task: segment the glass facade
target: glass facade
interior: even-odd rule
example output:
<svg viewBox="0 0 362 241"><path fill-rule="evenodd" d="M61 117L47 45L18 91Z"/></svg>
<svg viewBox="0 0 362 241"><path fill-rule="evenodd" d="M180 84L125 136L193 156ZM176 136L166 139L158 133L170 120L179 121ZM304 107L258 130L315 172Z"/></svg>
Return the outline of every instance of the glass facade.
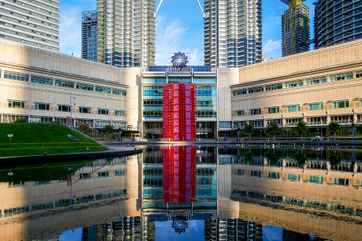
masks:
<svg viewBox="0 0 362 241"><path fill-rule="evenodd" d="M162 122L163 104L163 88L168 83L192 83L196 85L196 114L198 126L198 135L199 137L201 132L208 135L216 129L217 105L217 93L216 84L217 82L215 74L210 74L210 76L198 76L194 74L187 75L183 74L178 75L175 73L169 74L163 73L163 76L148 76L143 78L142 92L143 94L142 109L145 133L146 137L148 135L160 137L162 134L162 125L158 124ZM147 71L147 75L152 73ZM155 75L159 75L159 73L155 73ZM211 124L207 122L213 122Z"/></svg>

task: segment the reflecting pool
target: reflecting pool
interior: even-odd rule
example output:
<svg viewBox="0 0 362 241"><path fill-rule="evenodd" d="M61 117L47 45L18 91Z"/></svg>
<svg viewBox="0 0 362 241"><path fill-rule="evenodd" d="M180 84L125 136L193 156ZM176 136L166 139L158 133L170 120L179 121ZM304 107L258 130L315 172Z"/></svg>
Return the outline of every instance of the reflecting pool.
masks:
<svg viewBox="0 0 362 241"><path fill-rule="evenodd" d="M362 150L345 150L261 149L249 148L238 146L165 146L148 148L140 155L103 160L77 162L70 164L50 164L45 166L20 167L8 169L0 169L0 241L7 241L56 241L82 241L155 240L159 241L184 240L210 241L225 240L229 241L243 240L247 241L320 240L360 241L362 236Z"/></svg>

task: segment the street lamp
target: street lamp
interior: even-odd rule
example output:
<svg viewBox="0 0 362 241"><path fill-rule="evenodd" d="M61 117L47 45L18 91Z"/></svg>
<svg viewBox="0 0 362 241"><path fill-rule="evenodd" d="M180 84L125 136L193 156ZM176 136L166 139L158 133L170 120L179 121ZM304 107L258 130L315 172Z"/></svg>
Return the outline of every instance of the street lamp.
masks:
<svg viewBox="0 0 362 241"><path fill-rule="evenodd" d="M72 121L71 127L74 128L75 128L75 123L73 115L75 105L76 105L75 101L76 99L77 98L71 95L70 98L70 104L71 110L70 108L71 113L70 111L71 117L71 123Z"/></svg>
<svg viewBox="0 0 362 241"><path fill-rule="evenodd" d="M9 144L11 142L13 137L14 137L14 134L11 133L7 135L7 136L9 140Z"/></svg>

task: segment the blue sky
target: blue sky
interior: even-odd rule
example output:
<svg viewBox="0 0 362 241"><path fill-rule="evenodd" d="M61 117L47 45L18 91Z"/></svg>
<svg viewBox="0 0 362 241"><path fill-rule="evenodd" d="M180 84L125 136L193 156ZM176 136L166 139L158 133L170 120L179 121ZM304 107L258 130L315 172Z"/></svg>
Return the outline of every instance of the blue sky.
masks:
<svg viewBox="0 0 362 241"><path fill-rule="evenodd" d="M164 3L160 10L157 20L156 49L156 64L168 64L171 55L176 51L183 51L188 53L191 57L191 64L203 64L203 21L201 13L196 0L164 0ZM80 32L81 12L85 10L91 10L96 8L96 0L60 0L60 9L61 13L60 24L60 52L68 54L72 54L76 56L80 56ZM263 0L263 44L264 56L268 58L277 58L281 56L281 15L287 7L278 0ZM311 7L311 18L314 10L313 5L314 0L307 0L306 3Z"/></svg>

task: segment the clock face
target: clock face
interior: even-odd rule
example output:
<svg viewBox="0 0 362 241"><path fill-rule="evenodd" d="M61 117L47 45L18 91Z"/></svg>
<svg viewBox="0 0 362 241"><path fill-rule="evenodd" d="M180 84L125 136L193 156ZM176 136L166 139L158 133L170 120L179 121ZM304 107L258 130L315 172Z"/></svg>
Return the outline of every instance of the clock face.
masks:
<svg viewBox="0 0 362 241"><path fill-rule="evenodd" d="M188 58L185 53L179 52L177 53L176 53L172 56L171 61L171 62L174 67L178 67L180 68L185 67L188 63Z"/></svg>

